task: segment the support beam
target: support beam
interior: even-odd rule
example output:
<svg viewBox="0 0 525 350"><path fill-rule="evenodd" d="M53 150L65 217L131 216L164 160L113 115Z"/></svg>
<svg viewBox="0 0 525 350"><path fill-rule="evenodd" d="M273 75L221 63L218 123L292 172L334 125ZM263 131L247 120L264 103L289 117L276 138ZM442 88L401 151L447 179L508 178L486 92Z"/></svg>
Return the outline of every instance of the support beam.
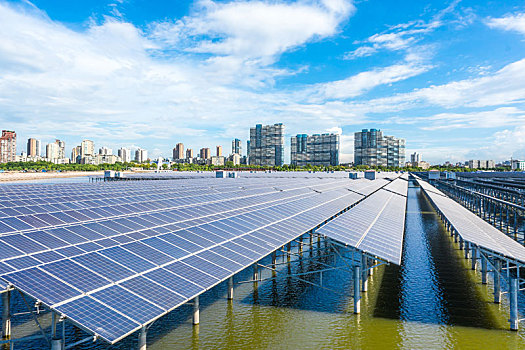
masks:
<svg viewBox="0 0 525 350"><path fill-rule="evenodd" d="M276 252L274 252L276 251L272 252L271 256L272 258L272 268L275 269L276 267Z"/></svg>
<svg viewBox="0 0 525 350"><path fill-rule="evenodd" d="M367 259L363 254L361 259L362 271L362 292L367 292L368 282L368 268Z"/></svg>
<svg viewBox="0 0 525 350"><path fill-rule="evenodd" d="M360 268L358 265L354 265L354 313L359 315L360 311L361 297L360 293L361 275Z"/></svg>
<svg viewBox="0 0 525 350"><path fill-rule="evenodd" d="M147 330L146 326L143 326L139 334L138 349L139 350L146 350L147 348Z"/></svg>
<svg viewBox="0 0 525 350"><path fill-rule="evenodd" d="M11 306L11 294L10 290L8 290L2 294L2 339L6 340L11 338L11 314L10 310Z"/></svg>
<svg viewBox="0 0 525 350"><path fill-rule="evenodd" d="M253 279L255 285L259 279L258 266L258 264L256 263L254 264L253 265Z"/></svg>
<svg viewBox="0 0 525 350"><path fill-rule="evenodd" d="M468 259L469 258L470 248L470 242L464 242L464 255L465 259ZM460 241L463 242L463 240Z"/></svg>
<svg viewBox="0 0 525 350"><path fill-rule="evenodd" d="M199 296L197 296L194 298L193 309L193 325L198 325L200 322L200 313L199 308L200 310L199 301Z"/></svg>
<svg viewBox="0 0 525 350"><path fill-rule="evenodd" d="M501 264L501 260L497 259L496 259L494 263L494 271L493 275L494 281L494 303L498 303L498 305L501 301L501 291L500 280Z"/></svg>
<svg viewBox="0 0 525 350"><path fill-rule="evenodd" d="M228 279L228 300L233 300L234 290L233 276Z"/></svg>
<svg viewBox="0 0 525 350"><path fill-rule="evenodd" d="M482 280L482 284L487 284L487 260L482 254L480 257L481 261L481 265L482 269L481 274Z"/></svg>
<svg viewBox="0 0 525 350"><path fill-rule="evenodd" d="M513 276L510 280L510 289L509 293L510 303L510 329L514 331L518 331L518 296L517 298L518 292L518 279L514 277Z"/></svg>
<svg viewBox="0 0 525 350"><path fill-rule="evenodd" d="M471 268L472 270L476 270L477 264L477 250L475 246L473 245L471 245L471 251L472 249L471 256L471 264L472 262Z"/></svg>

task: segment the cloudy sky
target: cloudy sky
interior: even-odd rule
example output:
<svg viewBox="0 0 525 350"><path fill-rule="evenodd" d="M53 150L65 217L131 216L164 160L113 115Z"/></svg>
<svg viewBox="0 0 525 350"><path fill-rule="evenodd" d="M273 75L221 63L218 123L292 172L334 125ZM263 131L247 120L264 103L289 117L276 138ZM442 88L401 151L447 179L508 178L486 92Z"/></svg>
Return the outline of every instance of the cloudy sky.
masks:
<svg viewBox="0 0 525 350"><path fill-rule="evenodd" d="M66 141L68 151L83 139L93 139L98 147L140 146L149 150L152 156L169 155L177 141L195 149L222 145L229 153L232 138L248 139L250 125L283 122L286 126L287 138L298 133L342 132L342 161L353 161L353 133L364 128L380 128L387 134L407 139L407 154L418 150L430 162L457 161L475 158L502 160L512 157L525 159L525 3L521 1L314 0L203 1L118 0L51 1L0 1L0 129L15 129L19 138L19 153L24 149L27 137L36 137L46 143L58 138Z"/></svg>

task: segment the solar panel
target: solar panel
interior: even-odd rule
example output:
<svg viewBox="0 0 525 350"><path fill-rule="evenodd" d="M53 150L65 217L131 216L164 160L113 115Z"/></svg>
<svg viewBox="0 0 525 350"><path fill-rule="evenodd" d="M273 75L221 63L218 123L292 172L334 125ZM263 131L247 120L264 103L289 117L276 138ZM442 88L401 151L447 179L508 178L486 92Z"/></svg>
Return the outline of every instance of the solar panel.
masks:
<svg viewBox="0 0 525 350"><path fill-rule="evenodd" d="M9 189L0 188L0 198L13 199L0 202L5 207L14 209L4 219L47 213L37 219L49 225L42 231L35 222L32 229L20 228L24 233L16 235L33 243L21 251L1 239L13 236L4 233L0 224L0 249L3 243L8 249L0 251L0 277L53 308L65 314L70 320L110 342L114 342L150 321L208 289L312 228L362 198L356 191L374 191L390 181L349 180L345 178L278 178L240 179L225 186L220 180L203 178L201 182L195 181L138 182L41 186L35 185L16 186ZM25 204L31 210L19 211ZM6 230L13 228L6 222ZM10 271L22 267L26 270ZM32 217L24 219L32 223Z"/></svg>

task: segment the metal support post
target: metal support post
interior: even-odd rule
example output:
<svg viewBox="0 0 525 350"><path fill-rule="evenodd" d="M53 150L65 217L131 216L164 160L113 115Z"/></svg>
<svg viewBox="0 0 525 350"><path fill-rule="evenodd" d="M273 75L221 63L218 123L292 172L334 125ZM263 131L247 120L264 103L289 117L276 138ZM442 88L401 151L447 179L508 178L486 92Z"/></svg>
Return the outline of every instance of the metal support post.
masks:
<svg viewBox="0 0 525 350"><path fill-rule="evenodd" d="M494 303L500 303L501 301L501 291L500 280L501 264L501 260L497 259L494 262L494 271L493 275L494 281Z"/></svg>
<svg viewBox="0 0 525 350"><path fill-rule="evenodd" d="M11 297L11 293L8 289L6 292L2 293L2 303L3 307L2 312L2 339L6 340L11 338L11 314L10 309Z"/></svg>
<svg viewBox="0 0 525 350"><path fill-rule="evenodd" d="M375 269L371 268L367 271L369 271L369 276L373 276L374 272L374 270ZM374 262L372 259L369 259L369 266L373 266Z"/></svg>
<svg viewBox="0 0 525 350"><path fill-rule="evenodd" d="M465 242L464 245L464 253L465 259L468 259L469 258L470 242Z"/></svg>
<svg viewBox="0 0 525 350"><path fill-rule="evenodd" d="M276 252L274 251L271 256L272 258L272 268L275 269L276 267Z"/></svg>
<svg viewBox="0 0 525 350"><path fill-rule="evenodd" d="M367 269L368 269L367 263L367 259L366 257L362 255L361 263L362 265L362 292L367 292L368 282L368 273Z"/></svg>
<svg viewBox="0 0 525 350"><path fill-rule="evenodd" d="M228 280L228 300L233 300L234 290L233 276L231 276Z"/></svg>
<svg viewBox="0 0 525 350"><path fill-rule="evenodd" d="M510 280L510 290L509 294L510 302L510 329L514 331L518 331L518 279L513 277Z"/></svg>
<svg viewBox="0 0 525 350"><path fill-rule="evenodd" d="M462 250L464 249L464 243L463 238L460 237L460 242L459 249Z"/></svg>
<svg viewBox="0 0 525 350"><path fill-rule="evenodd" d="M482 284L487 284L487 260L484 256L480 256L482 268L481 274L482 280Z"/></svg>
<svg viewBox="0 0 525 350"><path fill-rule="evenodd" d="M360 268L358 265L354 265L354 313L359 315L360 311L361 298L360 291L360 285L361 279L360 274L361 276Z"/></svg>
<svg viewBox="0 0 525 350"><path fill-rule="evenodd" d="M291 260L291 243L290 241L287 245L287 260L289 264Z"/></svg>
<svg viewBox="0 0 525 350"><path fill-rule="evenodd" d="M473 245L472 244L471 251L472 249L471 257L471 261L472 263L471 268L472 270L476 270L477 264L477 250L475 246Z"/></svg>
<svg viewBox="0 0 525 350"><path fill-rule="evenodd" d="M258 265L256 262L253 266L253 279L254 283L257 283L258 279L259 281Z"/></svg>
<svg viewBox="0 0 525 350"><path fill-rule="evenodd" d="M197 325L200 323L200 319L199 302L199 296L197 296L194 298L193 309L193 325Z"/></svg>
<svg viewBox="0 0 525 350"><path fill-rule="evenodd" d="M147 330L146 326L143 326L139 334L138 349L139 350L146 350L147 348Z"/></svg>

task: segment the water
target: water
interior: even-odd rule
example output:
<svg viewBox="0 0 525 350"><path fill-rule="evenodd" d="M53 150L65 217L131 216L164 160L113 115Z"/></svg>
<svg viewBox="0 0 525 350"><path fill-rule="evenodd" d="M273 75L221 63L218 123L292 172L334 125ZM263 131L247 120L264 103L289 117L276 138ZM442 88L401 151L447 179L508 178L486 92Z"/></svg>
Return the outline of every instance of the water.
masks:
<svg viewBox="0 0 525 350"><path fill-rule="evenodd" d="M346 269L323 273L323 285L338 292L334 293L293 279L282 277L275 280L260 282L256 290L251 283L236 285L234 301L226 300L226 285L222 284L201 296L201 324L195 328L191 323L191 305L185 305L154 323L148 331L148 349L411 349L525 349L525 332L508 332L508 304L504 296L500 305L493 304L492 285L481 285L479 275L470 270L470 264L448 236L429 203L418 188L409 188L405 240L402 266L380 266L369 281L369 291L363 295L360 315L353 315L352 273ZM133 335L110 348L101 342L82 345L78 349L128 349L137 347L137 335ZM294 272L303 272L316 268L315 260L306 260L301 266L298 262L291 265ZM78 341L87 335L81 331L70 326L67 330L68 342ZM247 269L236 277L236 281L251 279L251 270ZM345 267L341 259L330 257L322 261ZM311 275L304 278L317 283L319 275ZM31 343L29 348L44 347L42 343ZM17 296L16 308L21 308L21 302ZM271 274L266 271L262 276L267 278ZM282 265L281 271L286 272L286 265ZM309 257L309 251L303 255Z"/></svg>

